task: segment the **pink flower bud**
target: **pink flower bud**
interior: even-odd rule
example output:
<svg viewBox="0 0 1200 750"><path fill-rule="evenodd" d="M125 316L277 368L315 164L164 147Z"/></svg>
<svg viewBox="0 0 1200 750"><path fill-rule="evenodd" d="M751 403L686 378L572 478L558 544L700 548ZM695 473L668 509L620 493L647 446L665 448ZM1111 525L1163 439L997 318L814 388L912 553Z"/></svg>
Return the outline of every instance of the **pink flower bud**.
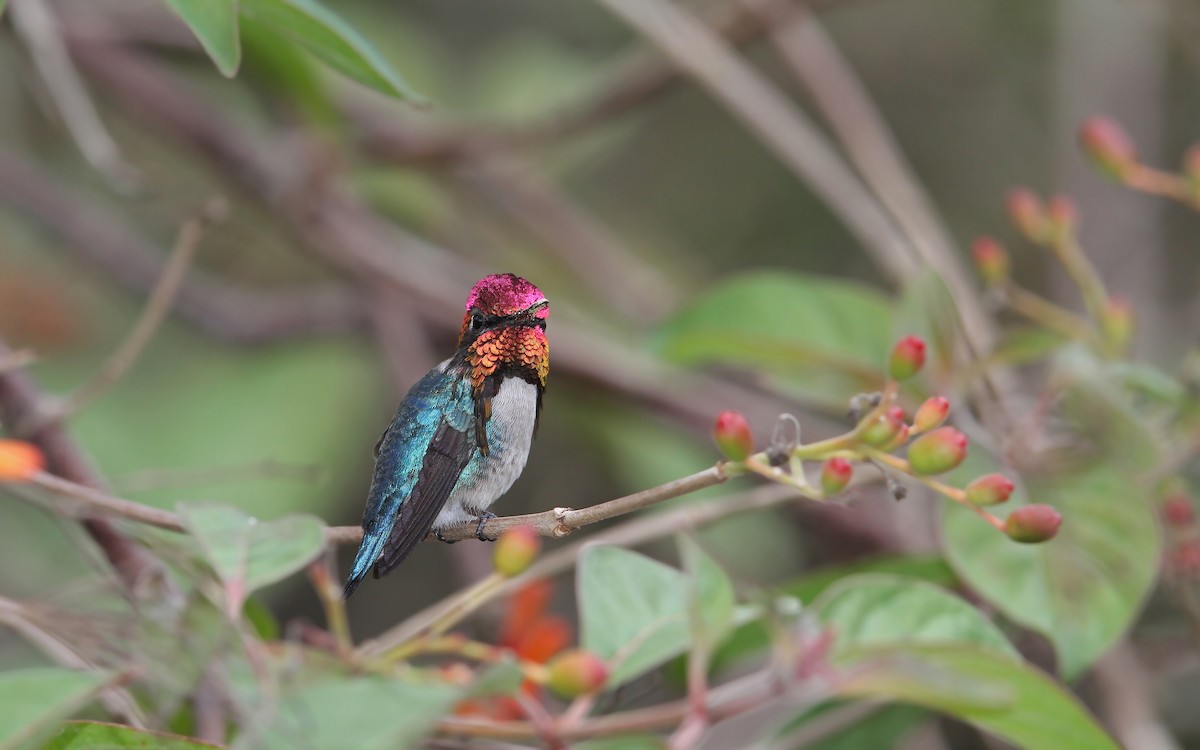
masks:
<svg viewBox="0 0 1200 750"><path fill-rule="evenodd" d="M1200 573L1200 539L1186 539L1181 541L1170 550L1167 557L1167 563L1172 574L1182 577L1194 577Z"/></svg>
<svg viewBox="0 0 1200 750"><path fill-rule="evenodd" d="M0 482L23 482L28 481L38 472L45 468L45 460L43 454L37 447L27 442L18 440L0 439Z"/></svg>
<svg viewBox="0 0 1200 750"><path fill-rule="evenodd" d="M881 415L865 429L861 437L862 441L868 445L879 448L891 442L900 431L904 423L905 413L898 407L891 407L885 414Z"/></svg>
<svg viewBox="0 0 1200 750"><path fill-rule="evenodd" d="M965 490L967 500L976 506L988 506L1002 503L1008 500L1012 493L1014 488L1013 482L1002 474L994 473L979 477L971 482Z"/></svg>
<svg viewBox="0 0 1200 750"><path fill-rule="evenodd" d="M714 428L714 438L719 448L726 458L736 461L745 460L753 451L753 438L747 421L741 413L734 411L724 411L717 417Z"/></svg>
<svg viewBox="0 0 1200 750"><path fill-rule="evenodd" d="M1040 199L1029 188L1017 188L1009 192L1006 203L1007 211L1011 222L1026 238L1038 244L1046 239L1050 228L1047 215Z"/></svg>
<svg viewBox="0 0 1200 750"><path fill-rule="evenodd" d="M826 497L832 496L843 490L852 478L853 468L849 461L840 457L834 457L825 461L822 467L821 478L821 487Z"/></svg>
<svg viewBox="0 0 1200 750"><path fill-rule="evenodd" d="M1079 131L1079 141L1084 152L1102 172L1118 180L1123 180L1137 167L1137 156L1133 145L1121 127L1111 119L1097 116L1085 121Z"/></svg>
<svg viewBox="0 0 1200 750"><path fill-rule="evenodd" d="M958 466L965 458L968 446L967 436L952 427L940 427L915 439L910 446L908 452L908 460L913 473L920 475L934 475L944 473Z"/></svg>
<svg viewBox="0 0 1200 750"><path fill-rule="evenodd" d="M911 377L921 370L925 362L926 354L926 344L924 340L916 336L909 335L903 338L896 343L892 350L889 361L889 375L896 380L904 380Z"/></svg>
<svg viewBox="0 0 1200 750"><path fill-rule="evenodd" d="M493 562L496 572L505 577L514 577L524 572L538 555L541 545L540 537L532 526L524 525L509 529L501 534L494 547Z"/></svg>
<svg viewBox="0 0 1200 750"><path fill-rule="evenodd" d="M992 237L985 236L976 239L973 243L971 249L972 255L977 271L985 284L992 285L1002 282L1010 276L1010 263L1008 254L1002 245Z"/></svg>
<svg viewBox="0 0 1200 750"><path fill-rule="evenodd" d="M1169 496L1164 501L1162 507L1162 514L1169 525L1176 527L1187 527L1195 524L1195 512L1194 507L1187 495L1181 493Z"/></svg>
<svg viewBox="0 0 1200 750"><path fill-rule="evenodd" d="M939 396L928 398L918 409L913 419L913 429L914 433L926 432L941 425L947 417L949 409L949 403L947 399Z"/></svg>
<svg viewBox="0 0 1200 750"><path fill-rule="evenodd" d="M1005 523L1005 532L1012 540L1024 543L1038 543L1050 540L1057 534L1062 521L1061 515L1053 508L1047 505L1036 504L1025 506L1014 510L1008 517Z"/></svg>
<svg viewBox="0 0 1200 750"><path fill-rule="evenodd" d="M572 698L594 692L602 688L608 678L609 672L607 665L596 654L580 649L562 652L548 664L547 686L564 697Z"/></svg>
<svg viewBox="0 0 1200 750"><path fill-rule="evenodd" d="M1099 322L1102 335L1104 340L1113 351L1122 351L1127 347L1133 336L1135 325L1135 318L1132 308L1127 299L1119 296L1111 296L1099 312Z"/></svg>

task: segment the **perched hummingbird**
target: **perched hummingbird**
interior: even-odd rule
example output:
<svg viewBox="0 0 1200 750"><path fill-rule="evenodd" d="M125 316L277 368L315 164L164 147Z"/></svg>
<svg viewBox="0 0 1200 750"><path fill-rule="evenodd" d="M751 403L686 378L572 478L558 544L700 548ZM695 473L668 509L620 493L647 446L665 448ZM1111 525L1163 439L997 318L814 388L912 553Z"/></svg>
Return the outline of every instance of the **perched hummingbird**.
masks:
<svg viewBox="0 0 1200 750"><path fill-rule="evenodd" d="M514 274L496 274L481 279L469 293L457 351L410 388L375 448L376 465L362 524L364 535L345 585L345 597L349 597L371 569L377 579L397 567L431 529L441 539L440 529L478 519L476 536L484 541L483 524L494 515L486 509L510 488L524 468L538 422L549 364L547 336L548 302L537 286Z"/></svg>

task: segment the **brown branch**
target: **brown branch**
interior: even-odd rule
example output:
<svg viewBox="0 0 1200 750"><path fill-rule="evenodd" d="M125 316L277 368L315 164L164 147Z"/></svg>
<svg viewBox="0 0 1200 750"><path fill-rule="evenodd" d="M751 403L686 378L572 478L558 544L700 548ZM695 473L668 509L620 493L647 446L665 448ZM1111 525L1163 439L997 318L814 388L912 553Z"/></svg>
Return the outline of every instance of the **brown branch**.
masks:
<svg viewBox="0 0 1200 750"><path fill-rule="evenodd" d="M46 457L49 472L76 485L99 492L103 492L104 482L89 460L72 441L60 424L44 424L29 434L21 436L38 446ZM131 589L159 569L158 561L141 545L119 533L107 518L87 518L82 522L86 531L97 544L127 587ZM37 411L44 398L33 378L23 370L0 373L0 420L9 425L18 424ZM0 338L0 361L13 355L12 351ZM160 586L170 586L169 579L160 576Z"/></svg>

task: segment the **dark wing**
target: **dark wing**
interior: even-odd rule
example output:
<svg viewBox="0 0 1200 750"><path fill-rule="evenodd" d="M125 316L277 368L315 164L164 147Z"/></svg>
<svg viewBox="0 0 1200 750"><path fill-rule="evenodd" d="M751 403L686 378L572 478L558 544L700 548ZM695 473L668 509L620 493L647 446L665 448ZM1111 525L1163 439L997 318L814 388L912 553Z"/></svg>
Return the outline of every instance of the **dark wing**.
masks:
<svg viewBox="0 0 1200 750"><path fill-rule="evenodd" d="M456 429L443 420L439 425L423 457L418 479L408 499L401 504L399 516L374 567L374 577L381 577L397 567L429 532L435 520L473 454L475 447L468 433Z"/></svg>

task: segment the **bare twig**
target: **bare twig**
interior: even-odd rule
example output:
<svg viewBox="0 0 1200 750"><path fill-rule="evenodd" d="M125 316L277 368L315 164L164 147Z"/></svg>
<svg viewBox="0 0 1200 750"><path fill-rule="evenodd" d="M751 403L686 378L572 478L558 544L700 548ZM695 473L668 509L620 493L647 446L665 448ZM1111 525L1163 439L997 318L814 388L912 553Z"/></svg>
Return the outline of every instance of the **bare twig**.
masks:
<svg viewBox="0 0 1200 750"><path fill-rule="evenodd" d="M691 15L666 0L598 0L602 4L657 44L675 63L688 72L768 147L779 159L810 186L842 221L887 274L899 282L908 279L920 269L910 244L817 128L773 85Z"/></svg>
<svg viewBox="0 0 1200 750"><path fill-rule="evenodd" d="M796 77L803 82L862 177L907 236L926 267L934 269L943 277L958 309L972 348L976 351L987 351L996 337L994 324L979 303L979 296L963 266L951 236L867 91L813 13L787 0L741 0L771 20L769 36Z"/></svg>
<svg viewBox="0 0 1200 750"><path fill-rule="evenodd" d="M12 0L10 12L15 26L30 50L33 60L71 135L90 164L108 179L114 187L125 190L135 187L140 180L136 171L123 160L115 143L104 126L68 54L54 14L43 0Z"/></svg>
<svg viewBox="0 0 1200 750"><path fill-rule="evenodd" d="M191 269L179 288L173 306L175 312L212 335L238 343L250 343L316 334L362 330L367 324L366 308L360 296L336 285L323 285L287 291L241 288L200 269ZM17 152L0 146L0 198L57 235L73 252L127 288L149 293L163 275L163 253L143 236L94 202L59 184L44 169Z"/></svg>
<svg viewBox="0 0 1200 750"><path fill-rule="evenodd" d="M166 318L173 300L183 281L201 237L203 224L224 211L223 204L214 198L199 214L186 220L180 230L176 243L159 280L155 286L141 315L127 336L105 362L91 380L63 399L50 407L44 413L32 415L35 420L62 421L81 411L119 382L134 364Z"/></svg>

